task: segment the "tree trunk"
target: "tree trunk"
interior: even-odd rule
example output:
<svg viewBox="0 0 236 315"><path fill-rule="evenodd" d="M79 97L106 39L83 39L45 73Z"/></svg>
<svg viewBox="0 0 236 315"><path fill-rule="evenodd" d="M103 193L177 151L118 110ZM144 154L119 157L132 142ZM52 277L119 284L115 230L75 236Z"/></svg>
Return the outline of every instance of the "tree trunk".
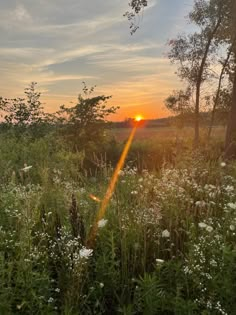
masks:
<svg viewBox="0 0 236 315"><path fill-rule="evenodd" d="M225 144L225 154L226 158L236 158L236 68L235 66L234 75L233 92L232 103L230 113L228 119L226 135ZM232 2L232 13L233 11L232 18L232 42L234 47L233 48L235 60L235 65L236 63L236 46L235 42L236 36L236 1L234 0Z"/></svg>
<svg viewBox="0 0 236 315"><path fill-rule="evenodd" d="M200 98L200 91L201 79L200 82L197 83L196 90L196 96L195 113L195 120L194 124L195 128L194 133L194 146L197 147L199 143L199 114Z"/></svg>
<svg viewBox="0 0 236 315"><path fill-rule="evenodd" d="M226 135L225 148L225 154L226 158L236 158L236 72L235 70L234 77L233 92L232 103L230 112L228 120Z"/></svg>
<svg viewBox="0 0 236 315"><path fill-rule="evenodd" d="M195 114L195 131L194 142L194 146L197 147L199 143L199 122L200 102L200 95L202 79L203 73L207 58L211 43L220 25L221 21L221 15L220 13L219 19L216 24L214 28L210 34L206 45L203 57L201 62L199 71L196 84L196 95Z"/></svg>
<svg viewBox="0 0 236 315"><path fill-rule="evenodd" d="M212 130L215 116L215 114L219 99L221 86L223 77L224 75L225 69L229 61L230 57L232 53L233 46L232 44L229 50L226 58L223 64L220 75L219 79L218 86L214 103L212 111L211 119L208 134L208 140L210 140Z"/></svg>

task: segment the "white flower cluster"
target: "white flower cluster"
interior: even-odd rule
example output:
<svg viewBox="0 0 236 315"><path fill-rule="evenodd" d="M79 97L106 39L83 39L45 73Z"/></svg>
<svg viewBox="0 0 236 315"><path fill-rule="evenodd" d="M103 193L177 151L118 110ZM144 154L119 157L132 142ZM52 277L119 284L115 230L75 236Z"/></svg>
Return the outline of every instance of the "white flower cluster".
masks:
<svg viewBox="0 0 236 315"><path fill-rule="evenodd" d="M209 225L205 224L207 223L201 222L197 224L199 225L198 226L202 229L204 229L208 232L212 232L213 231L213 227Z"/></svg>

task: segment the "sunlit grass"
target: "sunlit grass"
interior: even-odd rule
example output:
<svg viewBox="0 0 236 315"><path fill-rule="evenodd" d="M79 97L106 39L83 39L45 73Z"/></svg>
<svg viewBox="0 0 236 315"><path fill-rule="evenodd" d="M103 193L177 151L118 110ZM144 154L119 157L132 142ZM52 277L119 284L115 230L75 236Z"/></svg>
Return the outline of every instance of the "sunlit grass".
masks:
<svg viewBox="0 0 236 315"><path fill-rule="evenodd" d="M176 151L176 145L165 143L162 154L156 155L161 159L159 167L154 171L135 164L140 160L134 160L137 148L132 148L125 164L121 163L119 168L103 162L100 172L85 175L85 166L78 170L80 155L72 155L58 147L57 152L51 151L51 157L46 154L47 140L41 140L25 147L25 143L17 143L13 152L11 143L4 139L4 157L0 160L2 167L0 171L3 179L0 194L0 314L13 314L147 314L231 314L236 305L234 296L236 276L235 267L236 215L236 171L235 164L222 160L221 156L204 148L193 154L187 149ZM97 222L96 241L92 245L86 242L94 222ZM145 147L142 158L151 164L154 152L150 154L149 147ZM107 190L109 198L98 221L97 216ZM169 159L169 144L171 150L177 152L174 160ZM25 163L32 167L22 174ZM21 160L17 159L23 152L27 152ZM153 146L159 150L154 141Z"/></svg>

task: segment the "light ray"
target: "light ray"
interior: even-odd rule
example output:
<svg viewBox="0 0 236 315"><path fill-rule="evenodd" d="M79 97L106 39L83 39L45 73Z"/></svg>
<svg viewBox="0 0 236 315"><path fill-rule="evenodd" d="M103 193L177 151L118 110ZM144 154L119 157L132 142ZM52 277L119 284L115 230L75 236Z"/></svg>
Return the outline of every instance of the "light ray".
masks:
<svg viewBox="0 0 236 315"><path fill-rule="evenodd" d="M102 201L99 199L99 198L92 194L90 194L89 197L93 200L99 203Z"/></svg>
<svg viewBox="0 0 236 315"><path fill-rule="evenodd" d="M98 223L104 216L110 199L115 188L116 183L118 179L119 173L123 166L129 150L133 140L138 124L136 123L132 129L126 144L121 155L109 184L105 195L102 201L102 203L97 215L94 225L92 227L88 237L87 244L88 248L92 248L97 234L98 227Z"/></svg>

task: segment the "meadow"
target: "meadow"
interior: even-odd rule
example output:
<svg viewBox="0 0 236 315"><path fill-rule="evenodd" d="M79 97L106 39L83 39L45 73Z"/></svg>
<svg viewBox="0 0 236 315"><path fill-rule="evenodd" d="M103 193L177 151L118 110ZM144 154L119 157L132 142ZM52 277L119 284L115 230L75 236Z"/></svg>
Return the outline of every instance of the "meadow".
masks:
<svg viewBox="0 0 236 315"><path fill-rule="evenodd" d="M179 129L174 126L166 126L164 127L149 127L139 128L136 133L134 141L147 141L149 140L158 142L158 143L178 139L182 140L187 134L190 140L194 135L194 131L192 127L186 127ZM120 142L127 140L130 132L130 128L113 128L110 132L111 135L114 136L117 141ZM225 133L225 127L221 126L214 126L212 134L212 138L217 140L224 141ZM208 128L203 126L200 131L202 139L207 138Z"/></svg>
<svg viewBox="0 0 236 315"><path fill-rule="evenodd" d="M236 237L236 164L232 161L226 161L222 155L222 140L216 135L210 143L203 141L197 150L192 151L191 134L185 130L180 141L176 141L176 129L139 129L121 173L104 217L98 223L98 232L93 243L89 246L87 240L111 177L130 130L109 131L117 135L117 139L110 139L101 151L88 156L83 152L70 152L62 141L51 132L42 138L20 137L11 133L1 133L0 138L0 174L1 178L0 201L0 314L63 314L67 315L86 314L144 314L148 315L165 314L236 314L236 251L235 247ZM223 135L222 128L218 133Z"/></svg>

